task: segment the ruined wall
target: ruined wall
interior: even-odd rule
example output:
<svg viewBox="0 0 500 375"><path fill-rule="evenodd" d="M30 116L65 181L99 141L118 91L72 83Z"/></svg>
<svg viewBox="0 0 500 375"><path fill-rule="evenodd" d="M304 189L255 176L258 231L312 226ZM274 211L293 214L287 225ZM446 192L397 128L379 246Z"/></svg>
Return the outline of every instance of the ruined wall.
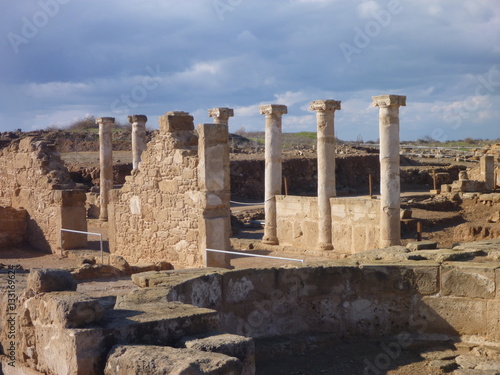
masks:
<svg viewBox="0 0 500 375"><path fill-rule="evenodd" d="M331 198L332 226L332 236L334 251L345 253L355 253L378 247L380 207L380 201L372 199L360 198L347 198ZM280 245L302 248L314 248L318 241L318 206L316 197L282 196L276 197L277 205L277 224L278 238Z"/></svg>
<svg viewBox="0 0 500 375"><path fill-rule="evenodd" d="M85 194L79 191L63 190L74 187L67 170L57 153L46 143L35 138L25 138L19 141L15 141L0 151L0 206L23 208L28 212L27 240L32 246L45 251L57 252L60 244L60 228L67 228L77 230L86 231L87 226L85 218ZM63 239L63 248L70 248L86 245L86 237L76 234L64 234Z"/></svg>
<svg viewBox="0 0 500 375"><path fill-rule="evenodd" d="M0 248L5 248L19 245L25 242L27 225L27 211L23 209L17 209L10 207L0 207Z"/></svg>
<svg viewBox="0 0 500 375"><path fill-rule="evenodd" d="M404 335L409 339L419 338L442 341L449 338L478 343L500 343L500 263L449 262L441 264L429 261L409 261L395 265L387 264L362 264L346 261L341 264L328 263L290 268L249 269L210 273L205 272L202 276L189 275L190 280L174 279L170 272L158 273L140 274L135 277L137 283L152 286L162 284L167 299L213 309L219 312L221 331L255 337L264 337L323 332L335 333L341 337L350 336L376 337L394 335ZM139 290L129 297L135 300L148 294Z"/></svg>
<svg viewBox="0 0 500 375"><path fill-rule="evenodd" d="M138 169L128 176L124 185L120 190L112 190L110 195L109 218L110 248L111 252L123 256L130 262L154 261L165 260L179 267L205 266L205 249L211 242L206 240L207 234L215 221L218 234L223 238L215 246L222 251L229 248L229 165L227 127L225 125L225 136L219 125L209 124L199 125L198 131L204 135L199 141L210 143L202 147L203 155L199 155L198 138L194 133L193 117L183 112L169 112L160 118L160 133L147 146ZM217 140L209 140L210 136L205 137L204 126L219 131ZM210 166L210 162L204 162L207 158L212 161L219 162L217 170L207 174L204 168ZM217 180L204 184L205 177L213 177ZM222 147L214 152L209 151L214 147ZM200 167L204 171L201 176Z"/></svg>

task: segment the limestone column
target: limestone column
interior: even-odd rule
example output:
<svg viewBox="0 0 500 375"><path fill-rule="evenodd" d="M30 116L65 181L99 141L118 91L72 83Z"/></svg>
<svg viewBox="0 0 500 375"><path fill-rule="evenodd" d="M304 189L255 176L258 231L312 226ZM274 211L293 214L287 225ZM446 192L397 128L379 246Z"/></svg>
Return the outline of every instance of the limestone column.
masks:
<svg viewBox="0 0 500 375"><path fill-rule="evenodd" d="M96 118L96 122L99 126L100 154L100 214L99 219L102 221L108 221L108 216L109 191L113 186L113 177L112 142L112 128L116 118L108 117Z"/></svg>
<svg viewBox="0 0 500 375"><path fill-rule="evenodd" d="M334 116L335 110L341 110L341 101L327 100L317 100L310 103L310 109L316 111L317 123L317 147L318 191L318 247L322 250L332 250L332 227L330 198L336 197L335 160L335 147Z"/></svg>
<svg viewBox="0 0 500 375"><path fill-rule="evenodd" d="M133 170L138 169L138 164L140 163L141 159L142 152L146 149L146 128L147 116L143 115L132 115L128 116L128 120L132 125L132 152Z"/></svg>
<svg viewBox="0 0 500 375"><path fill-rule="evenodd" d="M400 221L400 167L399 106L406 106L406 96L390 95L372 96L372 102L373 106L379 107L380 168L381 213L380 222L380 241L379 246L384 247L400 245L401 236Z"/></svg>
<svg viewBox="0 0 500 375"><path fill-rule="evenodd" d="M217 107L208 110L209 117L213 118L215 124L219 124L228 125L228 121L229 117L233 117L234 115L233 109L229 108Z"/></svg>
<svg viewBox="0 0 500 375"><path fill-rule="evenodd" d="M276 203L275 195L281 195L282 185L282 157L281 153L282 141L282 115L287 113L287 107L284 105L261 105L259 113L265 115L266 124L265 127L265 213L265 225L264 230L263 243L274 245L278 245L277 230Z"/></svg>
<svg viewBox="0 0 500 375"><path fill-rule="evenodd" d="M490 155L483 155L480 159L480 164L481 178L485 183L485 187L487 191L493 190L495 181L495 167L494 162L495 164L494 156Z"/></svg>

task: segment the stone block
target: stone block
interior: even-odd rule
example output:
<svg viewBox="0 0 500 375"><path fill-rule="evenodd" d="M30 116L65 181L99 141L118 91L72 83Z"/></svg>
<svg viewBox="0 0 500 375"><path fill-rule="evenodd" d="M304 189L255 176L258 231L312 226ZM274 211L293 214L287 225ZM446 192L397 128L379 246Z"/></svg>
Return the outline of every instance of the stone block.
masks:
<svg viewBox="0 0 500 375"><path fill-rule="evenodd" d="M75 328L98 322L102 319L104 310L97 299L91 298L77 292L54 292L36 296L27 300L25 304L30 314L31 319L34 325L45 326L52 326L64 328Z"/></svg>
<svg viewBox="0 0 500 375"><path fill-rule="evenodd" d="M459 297L425 296L415 304L412 318L413 328L420 333L433 334L442 334L454 337L465 335L478 336L486 336L488 332L487 321L487 300L474 299Z"/></svg>
<svg viewBox="0 0 500 375"><path fill-rule="evenodd" d="M42 293L60 291L76 291L77 287L77 283L75 278L69 271L61 269L31 269L30 273L27 279L27 288L32 290L36 293Z"/></svg>
<svg viewBox="0 0 500 375"><path fill-rule="evenodd" d="M406 247L411 251L428 250L437 249L437 242L433 241L421 241L419 242L412 242L407 244Z"/></svg>
<svg viewBox="0 0 500 375"><path fill-rule="evenodd" d="M237 358L241 361L243 368L241 374L244 375L255 375L255 345L253 339L247 337L230 334L220 334L203 337L187 337L182 339L180 343L181 347L207 352L214 352Z"/></svg>
<svg viewBox="0 0 500 375"><path fill-rule="evenodd" d="M194 131L194 121L193 117L186 112L176 111L172 111L160 116L159 120L160 132L164 134L177 131Z"/></svg>
<svg viewBox="0 0 500 375"><path fill-rule="evenodd" d="M242 374L242 363L236 358L217 353L205 352L192 349L180 349L168 347L150 346L140 346L122 345L113 347L108 356L104 373L106 375L140 374L157 375L171 374L194 375L238 375Z"/></svg>
<svg viewBox="0 0 500 375"><path fill-rule="evenodd" d="M489 341L499 343L500 341L500 302L499 298L494 300L488 301L487 308L487 319L486 323L488 331L488 337Z"/></svg>
<svg viewBox="0 0 500 375"><path fill-rule="evenodd" d="M497 266L493 265L491 266L480 264L475 265L459 263L448 263L442 266L441 289L443 295L450 295L458 297L485 298L494 298L496 292L495 269Z"/></svg>

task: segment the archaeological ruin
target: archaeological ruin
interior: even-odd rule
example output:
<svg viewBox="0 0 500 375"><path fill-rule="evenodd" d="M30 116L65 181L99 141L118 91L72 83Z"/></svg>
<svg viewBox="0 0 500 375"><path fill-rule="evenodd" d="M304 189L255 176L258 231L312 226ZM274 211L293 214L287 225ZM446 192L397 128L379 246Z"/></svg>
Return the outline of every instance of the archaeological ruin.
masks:
<svg viewBox="0 0 500 375"><path fill-rule="evenodd" d="M247 157L259 142L239 148L229 133L229 117L237 118L232 108L218 107L207 110L214 123L197 124L188 112L170 111L159 117L159 128L152 136L146 129L147 115L129 115L129 166L117 168L118 159L113 117L97 117L96 166L71 166L70 157L83 158L88 152L63 152L58 140L29 135L0 144L0 251L19 262L27 248L75 265L64 269L33 263L28 266L0 264L2 299L0 340L2 373L38 375L198 374L238 375L287 373L306 364L313 373L352 374L384 374L404 367L410 373L440 373L494 375L500 372L500 192L500 145L478 149L467 164L453 153L454 163L439 163L435 154L424 159L422 149L406 154L400 141L400 107L407 106L405 95L372 96L374 127L378 110L379 146L342 146L335 137L335 112L341 110L341 100L314 100L308 108L316 115L316 141L309 151L298 147L285 151L287 107L281 104L260 105L264 136L260 157ZM357 349L334 361L332 355L353 342ZM105 250L85 232L105 237ZM376 348L364 353L360 347L376 341ZM341 148L357 153L349 156ZM319 363L330 358L325 368ZM277 364L283 372L273 370Z"/></svg>

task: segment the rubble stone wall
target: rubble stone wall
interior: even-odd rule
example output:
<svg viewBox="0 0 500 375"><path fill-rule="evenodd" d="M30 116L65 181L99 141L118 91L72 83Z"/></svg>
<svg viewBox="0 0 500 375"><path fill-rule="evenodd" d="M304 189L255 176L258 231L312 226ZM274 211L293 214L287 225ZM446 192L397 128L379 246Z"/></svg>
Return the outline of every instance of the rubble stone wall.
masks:
<svg viewBox="0 0 500 375"><path fill-rule="evenodd" d="M217 139L204 144L199 156L198 138L194 133L193 117L183 112L169 112L160 118L160 133L148 144L138 168L132 172L121 189L112 190L110 195L109 218L110 248L111 252L122 256L130 262L155 261L165 260L179 267L204 266L206 262L205 248L211 244L224 251L229 245L229 164L227 126L222 130L218 128L222 125L209 124L199 125L200 143L210 138L211 129L219 133ZM215 230L222 237L216 246L206 238ZM214 161L218 170L208 171Z"/></svg>
<svg viewBox="0 0 500 375"><path fill-rule="evenodd" d="M343 253L354 253L377 248L379 244L379 235L380 201L372 199L342 197L342 198L330 198L332 217L332 238L334 250ZM278 238L280 245L301 248L308 248L315 247L318 241L318 206L316 197L282 196L277 196L277 222Z"/></svg>
<svg viewBox="0 0 500 375"><path fill-rule="evenodd" d="M74 187L68 171L57 153L46 143L35 138L29 137L12 143L0 151L0 206L18 208L23 208L28 212L27 240L32 246L45 251L57 252L60 244L60 228L64 228L85 231L87 227L85 216L85 193L78 191L66 190ZM86 245L86 239L84 235L66 233L63 237L63 249Z"/></svg>

